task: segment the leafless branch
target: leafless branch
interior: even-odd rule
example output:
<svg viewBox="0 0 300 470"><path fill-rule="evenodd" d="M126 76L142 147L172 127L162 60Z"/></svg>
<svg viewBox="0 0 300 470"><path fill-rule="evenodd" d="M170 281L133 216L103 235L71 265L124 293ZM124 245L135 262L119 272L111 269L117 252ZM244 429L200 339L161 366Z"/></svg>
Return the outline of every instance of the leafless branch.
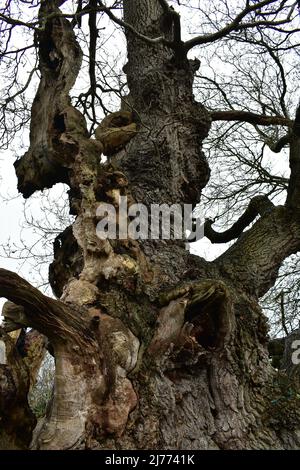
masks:
<svg viewBox="0 0 300 470"><path fill-rule="evenodd" d="M262 126L279 125L290 127L293 125L293 121L285 117L275 116L269 116L261 114L261 115L246 111L232 110L226 111L211 111L210 113L213 121L232 121L247 122L251 124L260 125Z"/></svg>

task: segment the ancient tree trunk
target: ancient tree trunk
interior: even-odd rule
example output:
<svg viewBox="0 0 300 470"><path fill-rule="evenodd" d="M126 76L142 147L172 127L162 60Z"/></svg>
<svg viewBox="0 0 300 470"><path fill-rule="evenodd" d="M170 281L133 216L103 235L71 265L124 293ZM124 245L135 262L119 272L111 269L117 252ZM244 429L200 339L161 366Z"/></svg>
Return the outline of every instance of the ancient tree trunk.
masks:
<svg viewBox="0 0 300 470"><path fill-rule="evenodd" d="M77 221L56 240L54 261L50 269L50 280L58 301L47 298L12 274L1 270L0 294L25 308L27 322L49 338L54 350L56 367L54 396L48 414L35 430L31 449L123 448L190 449L299 448L299 411L292 400L285 409L278 408L277 396L285 396L277 373L270 364L267 349L267 324L257 301L274 282L282 260L300 248L299 213L288 205L280 207L264 206L256 211L260 218L222 257L211 263L188 253L183 240L101 240L96 235L96 210L100 203L112 203L118 211L120 195L127 196L129 203L196 205L209 178L209 168L201 146L210 129L210 116L203 106L195 101L192 90L193 76L199 64L188 60L178 30L178 17L159 0L124 0L124 20L135 29L127 32L128 60L125 66L130 92L125 104L127 108L104 122L96 132L97 139L89 138L83 116L71 106L68 94L80 65L81 53L69 22L55 15L45 21L45 30L39 37L41 82L32 109L30 150L16 164L20 190L26 198L36 190L64 180L70 187L70 207ZM55 0L41 2L41 18L59 11ZM109 162L99 163L102 151L110 155ZM163 37L166 41L145 41L141 35L153 38ZM17 290L10 288L13 280Z"/></svg>
<svg viewBox="0 0 300 470"><path fill-rule="evenodd" d="M0 330L0 449L26 449L30 443L32 436L32 430L36 423L36 419L28 404L28 394L30 390L35 384L37 376L39 370L46 351L46 337L33 329L26 333L27 323L23 307L16 305L11 302L5 302L2 313L4 317L3 327Z"/></svg>

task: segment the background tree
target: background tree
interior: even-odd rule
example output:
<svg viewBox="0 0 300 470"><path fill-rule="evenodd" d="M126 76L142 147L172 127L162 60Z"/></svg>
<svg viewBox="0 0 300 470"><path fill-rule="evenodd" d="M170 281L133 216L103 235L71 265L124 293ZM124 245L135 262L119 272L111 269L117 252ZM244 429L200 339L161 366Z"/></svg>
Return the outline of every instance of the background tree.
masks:
<svg viewBox="0 0 300 470"><path fill-rule="evenodd" d="M25 2L7 2L0 16L3 21L4 58L14 55L16 65L24 52L38 51L39 86L31 109L29 150L15 164L19 190L26 199L35 192L62 182L69 186L70 211L76 221L56 238L49 279L54 293L60 300L50 299L15 274L0 269L0 295L22 307L22 322L47 336L56 361L54 393L46 418L36 427L31 448L299 448L299 397L294 379L297 370L278 373L270 366L267 350L267 324L258 302L274 284L283 261L299 250L299 109L296 114L295 86L289 91L290 77L297 77L297 33L299 29L297 2L271 0L238 2L218 1L202 10L196 2L189 2L190 25L199 32L187 38L177 7L184 13L186 4L161 0L129 0L104 4L100 1L79 2L53 1L31 2L27 20L18 10ZM201 144L206 137L212 169L219 169L220 178L208 190L203 201L216 204L212 216L239 214L235 223L219 234L207 220L204 233L213 242L233 242L228 250L211 262L187 252L184 242L176 240L99 240L96 235L96 207L102 202L110 202L118 208L118 195L127 195L131 202L197 205L211 173ZM112 75L98 68L97 42L107 18L124 30L127 44L126 82L115 66ZM274 174L268 166L267 145L273 152L288 146L291 176ZM96 130L96 140L92 136L98 122L97 107L109 111L103 98L109 92L121 97L122 113L108 116ZM33 45L10 52L10 39L20 27L33 36ZM69 95L82 66L88 68L88 89L72 100ZM28 88L28 81L20 83L15 72L11 102L16 103ZM20 119L4 102L3 116L12 111L14 129L27 123L25 105ZM229 82L220 67L224 52L237 80ZM1 367L3 375L15 374L14 394L18 388L18 366L12 362ZM75 34L88 16L89 40L76 41ZM213 73L196 59L189 60L187 54L198 47L200 57L213 67ZM5 442L19 446L8 422L5 429ZM28 420L23 446L28 443L33 422ZM246 169L246 178L237 177L236 168ZM217 126L211 143L209 133L212 121ZM10 141L11 128L5 128L6 146ZM26 404L26 387L23 387L24 409ZM287 50L291 50L291 59L285 60ZM196 90L198 101L193 96L194 78ZM263 64L253 72L258 60ZM110 158L101 161L102 153Z"/></svg>

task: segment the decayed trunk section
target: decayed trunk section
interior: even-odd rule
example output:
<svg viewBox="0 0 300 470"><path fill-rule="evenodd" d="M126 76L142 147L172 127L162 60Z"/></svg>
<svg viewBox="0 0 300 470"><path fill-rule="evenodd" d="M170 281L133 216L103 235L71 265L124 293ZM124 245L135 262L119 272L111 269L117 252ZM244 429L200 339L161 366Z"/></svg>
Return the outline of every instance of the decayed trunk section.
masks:
<svg viewBox="0 0 300 470"><path fill-rule="evenodd" d="M30 443L32 430L36 423L36 420L28 405L27 396L29 389L29 373L22 359L17 352L13 340L0 329L0 346L2 354L0 365L0 448L9 450L14 449L26 449Z"/></svg>
<svg viewBox="0 0 300 470"><path fill-rule="evenodd" d="M197 63L188 61L180 49L143 41L132 32L127 33L128 61L125 67L130 93L126 100L126 110L107 118L96 132L96 139L88 138L83 116L71 106L68 94L80 65L81 53L68 20L51 17L39 39L41 83L33 104L30 149L16 164L20 190L26 198L34 191L63 180L70 185L70 207L77 221L56 239L54 259L50 269L50 279L54 292L61 300L50 300L12 273L0 270L0 294L23 307L28 324L47 336L54 350L56 368L54 396L46 417L35 430L31 445L32 449L132 449L136 448L181 449L296 448L300 446L298 399L289 400L283 382L293 388L292 379L272 369L267 353L267 324L258 304L258 298L274 283L278 269L286 256L299 250L299 215L285 206L268 208L259 219L222 257L211 263L188 253L182 240L100 240L96 235L96 209L100 203L112 203L118 211L119 195L127 196L129 202L180 204L188 203L195 207L209 178L209 169L201 145L209 131L210 118L204 107L194 100L192 86ZM151 38L164 36L171 42L175 25L158 0L124 0L124 19L137 31ZM41 2L41 17L58 11L55 0ZM111 156L109 162L100 164L102 150ZM49 38L46 47L43 34Z"/></svg>

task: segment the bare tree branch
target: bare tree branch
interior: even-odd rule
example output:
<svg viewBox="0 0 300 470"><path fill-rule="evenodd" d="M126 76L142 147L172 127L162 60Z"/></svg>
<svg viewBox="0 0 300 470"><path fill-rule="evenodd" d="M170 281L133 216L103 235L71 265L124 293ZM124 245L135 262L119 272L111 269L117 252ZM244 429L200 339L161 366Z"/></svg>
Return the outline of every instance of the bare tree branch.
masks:
<svg viewBox="0 0 300 470"><path fill-rule="evenodd" d="M268 143L269 148L275 153L280 153L283 148L290 143L291 137L289 133L282 137L274 144Z"/></svg>
<svg viewBox="0 0 300 470"><path fill-rule="evenodd" d="M104 5L102 1L98 0L101 7L101 11L102 11L114 22L120 26L123 27L135 35L135 36L149 44L157 44L161 43L171 47L172 44L163 37L151 38L148 37L138 32L133 26L126 22L125 22L114 15L110 9Z"/></svg>
<svg viewBox="0 0 300 470"><path fill-rule="evenodd" d="M40 28L36 27L37 22L25 22L21 20L15 19L9 16L0 13L0 20L2 19L4 22L13 26L24 26L30 29L32 29L36 31L40 30L38 29Z"/></svg>
<svg viewBox="0 0 300 470"><path fill-rule="evenodd" d="M280 301L280 305L281 319L282 327L287 336L288 336L289 332L286 325L286 319L284 301L284 291L282 290L278 296L277 299L281 300Z"/></svg>
<svg viewBox="0 0 300 470"><path fill-rule="evenodd" d="M293 209L300 209L300 105L299 103L297 109L290 142L290 157L289 157L291 173L286 204Z"/></svg>
<svg viewBox="0 0 300 470"><path fill-rule="evenodd" d="M276 2L278 0L263 0L263 1L255 3L251 5L247 1L246 7L237 15L233 21L226 26L215 33L195 37L185 43L185 47L186 51L188 51L195 46L203 44L211 43L220 39L226 36L233 31L238 30L246 29L264 25L274 26L283 24L290 21L290 17L293 10L293 7L285 20L273 21L256 21L248 23L241 23L244 17L246 17L249 13L260 10L262 7L270 5ZM284 0L283 4L286 3Z"/></svg>

